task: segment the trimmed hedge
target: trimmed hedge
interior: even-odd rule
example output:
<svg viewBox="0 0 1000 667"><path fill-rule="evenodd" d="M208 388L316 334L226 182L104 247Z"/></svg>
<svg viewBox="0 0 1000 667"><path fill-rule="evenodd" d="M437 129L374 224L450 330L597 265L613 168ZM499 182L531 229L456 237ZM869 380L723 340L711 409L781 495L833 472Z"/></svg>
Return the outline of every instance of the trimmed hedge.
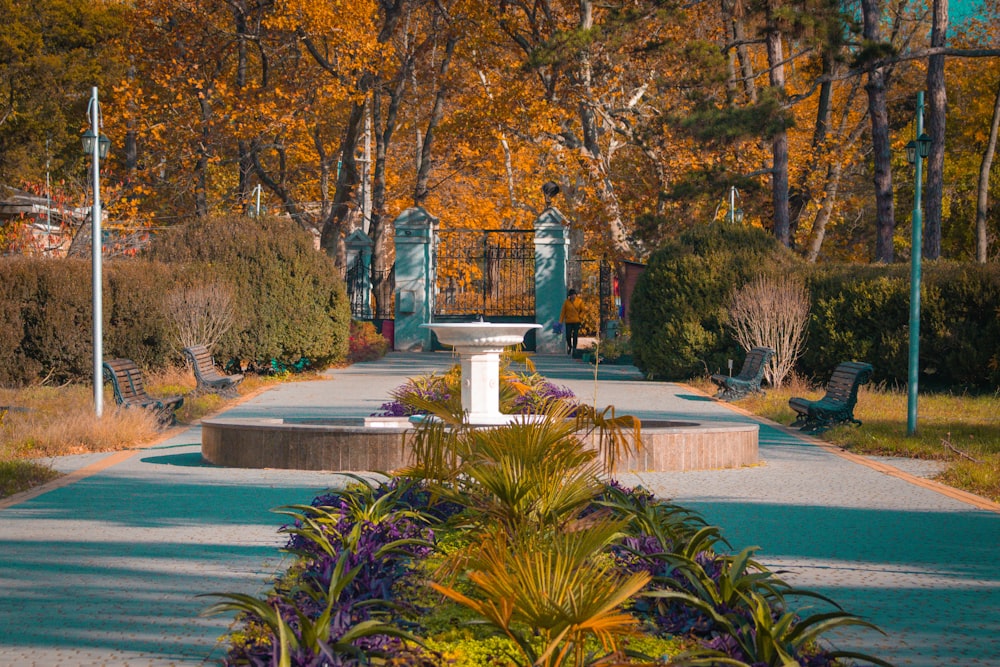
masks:
<svg viewBox="0 0 1000 667"><path fill-rule="evenodd" d="M910 286L909 266L905 265L886 266L856 266L812 267L805 276L813 300L806 351L800 361L801 371L820 379L828 377L838 362L850 359L869 362L874 366L876 380L904 387L908 377ZM920 334L920 387L935 388L993 390L1000 386L1000 266L937 262L923 265Z"/></svg>
<svg viewBox="0 0 1000 667"><path fill-rule="evenodd" d="M350 308L343 282L330 258L315 249L312 236L289 220L275 217L249 218L234 215L200 219L172 229L157 238L150 249L150 256L163 262L193 264L192 269L212 279L227 281L234 290L240 325L226 333L213 350L217 359L241 359L258 368L271 368L273 359L279 367L292 366L304 358L314 367L323 367L346 358L349 340Z"/></svg>
<svg viewBox="0 0 1000 667"><path fill-rule="evenodd" d="M676 379L709 374L725 367L727 358L739 359L743 355L724 326L727 317L725 303L732 291L764 271L786 272L801 265L801 261L766 231L749 227L713 223L686 232L676 241L665 246L651 257L646 270L638 280L630 305L634 364L649 376Z"/></svg>
<svg viewBox="0 0 1000 667"><path fill-rule="evenodd" d="M725 303L731 292L759 274L798 274L807 284L812 303L806 347L796 371L824 382L838 363L849 360L866 361L875 367L875 380L904 387L908 375L910 281L908 264L812 266L797 259L763 231L716 224L689 233L653 255L633 294L631 315L635 364L647 375L669 379L683 379L719 371L729 358L743 358L725 327ZM921 302L920 387L989 390L1000 388L1000 265L987 265L929 262L924 264Z"/></svg>
<svg viewBox="0 0 1000 667"><path fill-rule="evenodd" d="M7 257L0 262L0 345L9 352L0 358L0 385L20 386L46 378L59 383L92 377L93 369L93 316L91 263L84 260ZM163 367L167 362L167 339L166 321L155 297L171 279L171 268L153 263L130 260L109 262L103 266L103 328L105 357L129 357L145 368Z"/></svg>
<svg viewBox="0 0 1000 667"><path fill-rule="evenodd" d="M238 323L213 350L217 359L241 359L260 369L293 366L303 358L319 368L346 358L350 313L343 283L328 257L314 249L311 236L289 222L276 219L232 218L197 220L165 234L150 254L154 259L121 259L103 264L103 307L104 357L129 357L145 370L160 369L180 360L162 298L174 288L202 281L224 281L235 289ZM85 260L0 257L0 345L7 352L0 357L0 385L19 386L45 379L57 383L91 378L93 370L91 263Z"/></svg>

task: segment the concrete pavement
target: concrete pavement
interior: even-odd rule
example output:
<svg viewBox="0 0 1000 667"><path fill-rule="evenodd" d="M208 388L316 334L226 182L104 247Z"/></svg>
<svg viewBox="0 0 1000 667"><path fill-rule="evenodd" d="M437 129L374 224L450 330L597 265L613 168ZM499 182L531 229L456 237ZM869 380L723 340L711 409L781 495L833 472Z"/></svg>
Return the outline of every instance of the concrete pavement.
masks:
<svg viewBox="0 0 1000 667"><path fill-rule="evenodd" d="M344 484L344 477L329 473L214 468L200 461L200 429L193 426L149 448L120 453L58 458L52 465L74 475L31 497L0 501L0 665L214 665L225 649L218 642L229 619L197 616L209 602L198 593L226 591L258 592L267 588L267 578L282 569L282 517L268 511L278 505L308 502L317 492ZM834 637L839 647L868 652L901 665L1000 665L1000 574L993 560L1000 552L1000 515L989 502L943 491L921 478L934 472L912 462L847 458L809 439L767 423L761 423L761 465L737 470L622 475L624 484L642 484L659 495L700 510L709 522L720 526L735 548L759 545L758 559L781 572L791 584L827 593L847 609L881 626L889 635L861 631ZM440 354L391 354L385 359L326 372L322 380L277 386L230 409L226 416L315 417L363 416L373 413L404 378L447 368L453 359ZM677 384L647 382L631 367L602 366L595 382L592 367L558 355L536 359L540 371L584 400L641 417L693 421L745 421L753 418Z"/></svg>

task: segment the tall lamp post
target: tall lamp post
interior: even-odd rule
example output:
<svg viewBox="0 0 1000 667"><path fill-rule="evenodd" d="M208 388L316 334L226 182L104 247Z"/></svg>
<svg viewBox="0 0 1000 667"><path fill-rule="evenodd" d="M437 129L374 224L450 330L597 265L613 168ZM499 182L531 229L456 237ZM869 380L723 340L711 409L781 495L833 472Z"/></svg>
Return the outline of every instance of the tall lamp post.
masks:
<svg viewBox="0 0 1000 667"><path fill-rule="evenodd" d="M919 91L917 95L916 126L916 139L909 142L905 148L908 162L915 167L914 205L912 219L911 282L909 335L907 426L907 436L916 435L919 361L920 303L922 240L921 188L922 182L922 161L930 154L931 138L923 132L924 91Z"/></svg>
<svg viewBox="0 0 1000 667"><path fill-rule="evenodd" d="M97 86L92 88L88 112L92 127L82 136L83 153L92 157L92 260L93 324L93 372L95 415L100 418L103 412L103 375L102 371L103 349L102 324L102 246L100 184L100 161L106 157L110 146L110 140L99 131L101 122Z"/></svg>

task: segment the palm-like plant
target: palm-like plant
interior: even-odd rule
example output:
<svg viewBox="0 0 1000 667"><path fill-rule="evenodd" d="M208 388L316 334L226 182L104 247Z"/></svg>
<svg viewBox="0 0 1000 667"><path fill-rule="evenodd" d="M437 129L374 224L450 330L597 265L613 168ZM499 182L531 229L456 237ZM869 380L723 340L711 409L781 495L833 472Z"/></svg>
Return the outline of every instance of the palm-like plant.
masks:
<svg viewBox="0 0 1000 667"><path fill-rule="evenodd" d="M588 662L587 638L595 638L606 655L619 652L619 639L638 633L638 619L620 610L621 606L649 582L649 574L640 573L624 576L616 572L610 559L598 557L621 530L621 522L598 520L585 528L571 531L528 529L513 535L504 530L495 530L482 536L468 562L469 595L462 593L455 587L432 582L434 589L473 610L518 645L527 664L538 667L581 666ZM539 642L531 640L537 632Z"/></svg>

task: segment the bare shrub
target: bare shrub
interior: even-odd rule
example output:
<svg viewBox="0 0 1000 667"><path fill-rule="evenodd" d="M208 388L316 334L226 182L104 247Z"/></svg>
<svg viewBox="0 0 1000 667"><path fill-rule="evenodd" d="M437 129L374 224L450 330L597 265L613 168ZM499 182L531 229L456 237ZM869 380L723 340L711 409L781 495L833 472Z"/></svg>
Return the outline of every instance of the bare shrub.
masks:
<svg viewBox="0 0 1000 667"><path fill-rule="evenodd" d="M180 287L167 294L164 301L165 310L173 323L173 337L178 349L195 345L204 345L210 349L235 325L237 316L234 304L234 294L232 288L221 282L209 282Z"/></svg>
<svg viewBox="0 0 1000 667"><path fill-rule="evenodd" d="M756 346L765 346L776 350L765 371L765 378L773 387L781 387L803 350L810 307L809 293L801 282L793 278L760 276L733 292L729 302L729 318L728 325L738 343L747 351Z"/></svg>

